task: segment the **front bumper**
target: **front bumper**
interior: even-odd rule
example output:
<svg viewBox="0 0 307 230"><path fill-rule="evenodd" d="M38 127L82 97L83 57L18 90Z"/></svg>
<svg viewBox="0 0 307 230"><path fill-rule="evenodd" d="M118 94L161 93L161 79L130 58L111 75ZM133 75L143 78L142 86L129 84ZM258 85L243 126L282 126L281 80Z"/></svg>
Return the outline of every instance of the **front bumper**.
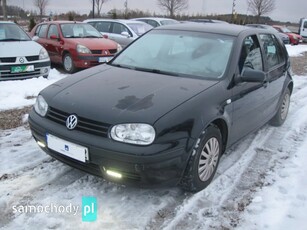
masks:
<svg viewBox="0 0 307 230"><path fill-rule="evenodd" d="M87 147L89 150L89 161L85 163L71 158L56 152L47 147L41 148L49 155L73 167L104 178L111 181L123 184L133 184L141 187L160 186L166 185L169 186L177 185L179 183L188 161L189 155L186 149L187 139L176 140L171 143L153 144L149 146L138 146L126 144L114 141L109 138L105 138L94 135L88 134L75 130L70 132L65 126L41 117L32 110L29 116L29 122L32 134L36 141L42 142L46 144L46 132L68 141ZM106 170L116 171L122 175L121 179L114 178L106 173Z"/></svg>
<svg viewBox="0 0 307 230"><path fill-rule="evenodd" d="M105 63L109 61L114 57L112 56L90 56L80 55L78 56L77 57L75 61L74 59L74 63L77 68L87 68L99 65Z"/></svg>
<svg viewBox="0 0 307 230"><path fill-rule="evenodd" d="M0 63L0 80L18 80L32 78L34 77L47 76L49 75L50 67L50 61L48 60L49 61L35 62L32 63L30 62L22 64L8 63ZM29 72L13 73L11 72L11 68L14 66L30 66L33 65L34 67L34 71Z"/></svg>

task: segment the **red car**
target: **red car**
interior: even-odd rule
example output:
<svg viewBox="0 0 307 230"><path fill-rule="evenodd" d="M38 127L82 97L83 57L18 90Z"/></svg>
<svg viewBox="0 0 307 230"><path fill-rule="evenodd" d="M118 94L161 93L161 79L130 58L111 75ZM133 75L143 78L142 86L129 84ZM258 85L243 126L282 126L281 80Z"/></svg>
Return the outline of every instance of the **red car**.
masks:
<svg viewBox="0 0 307 230"><path fill-rule="evenodd" d="M102 37L102 35L93 27L87 23L67 21L52 21L50 22L46 22L36 25L30 33L34 40L43 46L48 52L52 63L58 63L63 64L65 71L69 73L75 72L77 68L87 68L109 61L115 54L121 50L120 45L113 41Z"/></svg>
<svg viewBox="0 0 307 230"><path fill-rule="evenodd" d="M274 28L280 32L288 35L290 40L290 44L295 45L297 45L303 41L303 39L301 35L291 32L288 28L283 26L273 25Z"/></svg>

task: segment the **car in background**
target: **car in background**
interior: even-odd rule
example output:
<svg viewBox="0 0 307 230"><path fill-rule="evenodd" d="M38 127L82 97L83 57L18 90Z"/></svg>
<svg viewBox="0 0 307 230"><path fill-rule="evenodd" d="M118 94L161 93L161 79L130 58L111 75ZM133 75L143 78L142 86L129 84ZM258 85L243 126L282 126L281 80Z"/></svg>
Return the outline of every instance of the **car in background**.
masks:
<svg viewBox="0 0 307 230"><path fill-rule="evenodd" d="M273 32L279 33L278 34L280 38L283 42L285 44L290 44L290 40L288 35L284 33L279 32L279 31L272 26L263 24L247 24L244 26L253 27L265 29L271 30Z"/></svg>
<svg viewBox="0 0 307 230"><path fill-rule="evenodd" d="M121 46L112 40L103 38L101 34L93 27L87 23L67 21L52 21L41 23L35 26L30 33L34 40L43 46L48 52L52 63L63 65L64 69L67 73L73 73L79 68L88 68L103 63L108 62L117 53L122 49Z"/></svg>
<svg viewBox="0 0 307 230"><path fill-rule="evenodd" d="M303 39L301 35L294 33L287 28L288 27L283 26L273 25L274 28L280 32L285 34L289 36L290 42L290 44L295 45L299 45L297 44L302 43Z"/></svg>
<svg viewBox="0 0 307 230"><path fill-rule="evenodd" d="M146 23L154 27L156 27L164 25L176 24L181 23L178 21L173 19L167 18L151 17L142 17L144 18L139 18L129 19L132 20L141 21Z"/></svg>
<svg viewBox="0 0 307 230"><path fill-rule="evenodd" d="M212 19L205 19L201 18L203 19L192 19L188 20L188 22L192 22L203 23L220 23L229 24L228 22L220 20Z"/></svg>
<svg viewBox="0 0 307 230"><path fill-rule="evenodd" d="M24 79L43 76L43 77L47 78L50 70L50 61L49 56L45 48L33 41L25 31L19 26L12 22L5 22L1 21L0 24L0 80L5 80Z"/></svg>
<svg viewBox="0 0 307 230"><path fill-rule="evenodd" d="M218 23L214 24L184 23L158 27L151 30L132 43L105 65L101 65L81 72L72 77L61 80L41 91L33 109L29 115L29 123L32 134L38 145L49 155L69 165L118 183L144 186L179 185L190 191L199 191L208 186L213 179L221 157L224 152L247 135L269 122L276 126L282 125L287 117L293 85L288 54L284 45L275 33L261 29Z"/></svg>
<svg viewBox="0 0 307 230"><path fill-rule="evenodd" d="M140 36L144 33L153 28L153 27L149 25L146 23L139 21L126 20L112 19L88 19L82 22L88 23L97 29L103 36L108 38L118 43L124 48L134 40Z"/></svg>

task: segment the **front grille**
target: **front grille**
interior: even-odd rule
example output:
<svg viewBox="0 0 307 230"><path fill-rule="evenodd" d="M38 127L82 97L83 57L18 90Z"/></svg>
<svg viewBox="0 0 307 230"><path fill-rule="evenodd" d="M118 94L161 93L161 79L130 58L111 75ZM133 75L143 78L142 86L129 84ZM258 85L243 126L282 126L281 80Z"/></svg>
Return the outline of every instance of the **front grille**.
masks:
<svg viewBox="0 0 307 230"><path fill-rule="evenodd" d="M96 121L81 117L78 116L78 123L75 129L86 133L107 137L109 128L112 125ZM49 106L48 112L46 117L51 120L62 125L66 126L66 120L70 114L54 108L50 107Z"/></svg>
<svg viewBox="0 0 307 230"><path fill-rule="evenodd" d="M30 62L39 60L39 56L26 56L27 61Z"/></svg>
<svg viewBox="0 0 307 230"><path fill-rule="evenodd" d="M91 53L94 54L103 54L103 50L91 50ZM117 51L117 49L111 49L107 51L111 54L115 54Z"/></svg>
<svg viewBox="0 0 307 230"><path fill-rule="evenodd" d="M91 50L91 53L94 54L102 54L102 50Z"/></svg>
<svg viewBox="0 0 307 230"><path fill-rule="evenodd" d="M9 57L7 58L0 58L0 62L5 63L15 63L16 59L16 57Z"/></svg>
<svg viewBox="0 0 307 230"><path fill-rule="evenodd" d="M32 77L39 77L41 75L40 70L36 70L36 71L29 72L15 73L5 72L1 72L0 77L4 79L7 78L14 78L19 79L17 78Z"/></svg>

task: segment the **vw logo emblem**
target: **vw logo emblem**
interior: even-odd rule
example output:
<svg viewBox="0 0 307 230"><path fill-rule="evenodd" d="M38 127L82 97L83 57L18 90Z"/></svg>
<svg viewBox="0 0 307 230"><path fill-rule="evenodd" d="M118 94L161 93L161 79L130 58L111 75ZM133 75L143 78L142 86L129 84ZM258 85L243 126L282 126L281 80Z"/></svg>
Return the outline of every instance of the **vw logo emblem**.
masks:
<svg viewBox="0 0 307 230"><path fill-rule="evenodd" d="M76 126L78 122L78 119L76 115L71 115L67 118L66 123L66 127L70 130L74 129Z"/></svg>
<svg viewBox="0 0 307 230"><path fill-rule="evenodd" d="M20 57L19 60L20 63L24 63L24 58Z"/></svg>
<svg viewBox="0 0 307 230"><path fill-rule="evenodd" d="M108 51L105 50L104 53L106 56L108 53Z"/></svg>

